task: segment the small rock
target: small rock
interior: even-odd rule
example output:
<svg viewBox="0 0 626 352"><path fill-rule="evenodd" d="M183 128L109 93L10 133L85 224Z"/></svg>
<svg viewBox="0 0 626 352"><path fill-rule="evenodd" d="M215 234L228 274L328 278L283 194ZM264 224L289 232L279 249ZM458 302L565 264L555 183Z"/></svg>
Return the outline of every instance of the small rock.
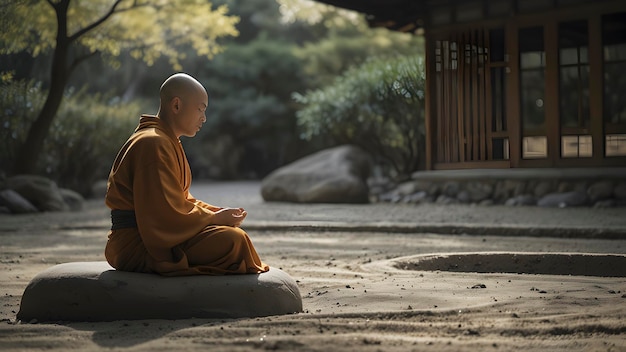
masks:
<svg viewBox="0 0 626 352"><path fill-rule="evenodd" d="M522 194L524 195L519 195L509 199L505 202L506 207L507 206L529 206L536 205L537 202L535 197L531 195L527 194Z"/></svg>
<svg viewBox="0 0 626 352"><path fill-rule="evenodd" d="M541 181L535 186L534 191L534 196L538 197L539 198L544 196L548 194L554 189L554 184L553 186L552 182L546 181Z"/></svg>
<svg viewBox="0 0 626 352"><path fill-rule="evenodd" d="M612 199L604 199L606 200L601 200L596 202L595 201L594 208L611 208L616 206L616 201Z"/></svg>
<svg viewBox="0 0 626 352"><path fill-rule="evenodd" d="M464 190L458 193L457 197L456 197L459 202L464 203L470 203L471 201L470 195L468 191Z"/></svg>
<svg viewBox="0 0 626 352"><path fill-rule="evenodd" d="M493 197L496 201L504 201L514 195L518 182L510 180L505 180L501 181L498 181L496 185L494 190Z"/></svg>
<svg viewBox="0 0 626 352"><path fill-rule="evenodd" d="M398 185L395 189L395 193L401 196L404 196L415 193L417 191L416 184L416 183L412 181L407 181L409 182L404 182Z"/></svg>
<svg viewBox="0 0 626 352"><path fill-rule="evenodd" d="M552 193L545 196L538 201L537 205L541 207L563 207L582 206L588 204L588 198L586 193L575 191L560 193Z"/></svg>
<svg viewBox="0 0 626 352"><path fill-rule="evenodd" d="M455 198L460 191L461 189L460 183L456 181L449 181L444 184L443 189L443 194L451 198Z"/></svg>
<svg viewBox="0 0 626 352"><path fill-rule="evenodd" d="M443 194L438 197L437 198L435 202L438 204L446 205L453 204L457 204L460 202L455 198L449 197Z"/></svg>
<svg viewBox="0 0 626 352"><path fill-rule="evenodd" d="M469 182L466 187L467 192L471 202L479 202L488 198L491 197L494 192L494 187L491 183L483 182Z"/></svg>
<svg viewBox="0 0 626 352"><path fill-rule="evenodd" d="M417 204L430 201L428 194L424 191L417 191L419 192L405 196L404 200L406 203L413 204Z"/></svg>
<svg viewBox="0 0 626 352"><path fill-rule="evenodd" d="M613 191L613 183L610 181L601 181L593 184L587 189L587 193L591 202L593 203L598 201L607 199L612 197Z"/></svg>

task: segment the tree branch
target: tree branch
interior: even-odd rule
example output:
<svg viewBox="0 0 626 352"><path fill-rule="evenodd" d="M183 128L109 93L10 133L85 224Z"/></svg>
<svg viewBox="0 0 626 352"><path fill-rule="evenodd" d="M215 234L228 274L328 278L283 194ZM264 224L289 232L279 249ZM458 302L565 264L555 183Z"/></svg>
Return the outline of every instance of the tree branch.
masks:
<svg viewBox="0 0 626 352"><path fill-rule="evenodd" d="M100 52L96 51L95 51L88 54L83 55L75 58L72 62L68 68L68 74L74 71L74 70L79 64L88 59L98 54Z"/></svg>
<svg viewBox="0 0 626 352"><path fill-rule="evenodd" d="M107 13L94 22L87 26L81 29L69 37L69 41L74 41L95 28L99 26L111 17L113 14L125 12L134 9L141 7L148 6L153 6L149 4L138 4L135 0L132 5L131 5L126 8L120 9L118 11L117 7L121 4L123 0L116 0ZM52 0L48 0L49 2Z"/></svg>

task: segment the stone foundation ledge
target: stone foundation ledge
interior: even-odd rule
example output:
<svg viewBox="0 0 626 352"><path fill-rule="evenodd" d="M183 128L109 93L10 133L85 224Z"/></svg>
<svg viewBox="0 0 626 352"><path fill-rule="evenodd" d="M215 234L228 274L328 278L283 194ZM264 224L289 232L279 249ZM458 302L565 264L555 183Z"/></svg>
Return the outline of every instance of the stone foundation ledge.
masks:
<svg viewBox="0 0 626 352"><path fill-rule="evenodd" d="M24 291L17 319L23 322L68 321L104 321L150 319L230 318L256 317L297 313L302 312L302 300L296 283L288 274L276 268L261 274L214 276L203 275L180 277L164 277L159 275L116 271L105 262L71 262L57 265L47 269L35 276Z"/></svg>
<svg viewBox="0 0 626 352"><path fill-rule="evenodd" d="M423 203L452 204L477 204L484 205L503 204L509 206L569 207L578 206L609 207L626 206L626 168L609 168L607 169L550 169L462 170L430 171L415 173L411 180L397 185L390 190L373 192L374 201L384 202L418 204Z"/></svg>

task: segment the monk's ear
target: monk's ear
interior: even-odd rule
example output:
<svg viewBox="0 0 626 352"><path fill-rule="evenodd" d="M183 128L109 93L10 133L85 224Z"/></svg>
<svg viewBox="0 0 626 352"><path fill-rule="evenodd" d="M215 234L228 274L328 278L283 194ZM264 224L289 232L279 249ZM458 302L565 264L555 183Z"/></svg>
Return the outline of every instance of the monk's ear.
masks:
<svg viewBox="0 0 626 352"><path fill-rule="evenodd" d="M170 107L171 109L174 113L178 113L180 111L181 107L181 99L178 97L173 97L170 103Z"/></svg>

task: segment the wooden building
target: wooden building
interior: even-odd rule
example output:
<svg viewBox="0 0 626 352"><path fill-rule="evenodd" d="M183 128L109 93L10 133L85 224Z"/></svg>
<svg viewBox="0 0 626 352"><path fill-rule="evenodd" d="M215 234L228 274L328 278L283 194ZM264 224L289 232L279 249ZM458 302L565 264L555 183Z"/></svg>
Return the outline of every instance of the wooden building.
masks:
<svg viewBox="0 0 626 352"><path fill-rule="evenodd" d="M473 168L587 167L626 166L626 0L319 0L321 2L365 13L370 24L404 32L423 33L426 45L426 168L430 170Z"/></svg>

